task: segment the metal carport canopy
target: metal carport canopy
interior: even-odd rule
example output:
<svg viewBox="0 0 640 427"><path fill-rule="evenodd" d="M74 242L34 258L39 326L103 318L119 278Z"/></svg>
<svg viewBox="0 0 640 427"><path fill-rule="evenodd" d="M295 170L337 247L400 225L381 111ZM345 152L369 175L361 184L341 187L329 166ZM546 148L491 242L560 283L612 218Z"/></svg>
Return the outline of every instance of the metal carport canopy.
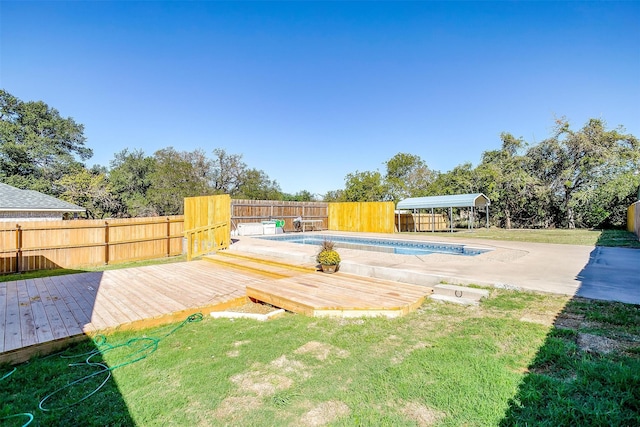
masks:
<svg viewBox="0 0 640 427"><path fill-rule="evenodd" d="M485 207L490 205L490 201L483 193L476 193L472 194L463 194L443 196L434 196L410 198L398 202L396 209L423 209L438 208L461 207Z"/></svg>

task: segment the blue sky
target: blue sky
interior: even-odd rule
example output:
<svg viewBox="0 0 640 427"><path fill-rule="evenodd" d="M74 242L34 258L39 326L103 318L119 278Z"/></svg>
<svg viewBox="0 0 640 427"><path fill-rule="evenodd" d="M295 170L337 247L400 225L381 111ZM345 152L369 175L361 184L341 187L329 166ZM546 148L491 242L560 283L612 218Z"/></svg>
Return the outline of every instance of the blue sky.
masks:
<svg viewBox="0 0 640 427"><path fill-rule="evenodd" d="M504 130L535 144L549 136L555 117L566 116L576 129L592 117L604 118L610 127L621 125L640 138L640 2L257 2L1 1L0 6L0 87L23 100L42 100L85 126L87 145L95 152L88 164L108 165L114 154L126 148L144 150L147 155L169 146L184 150L224 148L229 154L241 154L248 167L262 169L289 194L304 190L320 194L344 187L345 175L359 171L385 171L384 162L401 152L419 155L430 168L445 172L467 161L477 166L483 152L501 147L499 136Z"/></svg>

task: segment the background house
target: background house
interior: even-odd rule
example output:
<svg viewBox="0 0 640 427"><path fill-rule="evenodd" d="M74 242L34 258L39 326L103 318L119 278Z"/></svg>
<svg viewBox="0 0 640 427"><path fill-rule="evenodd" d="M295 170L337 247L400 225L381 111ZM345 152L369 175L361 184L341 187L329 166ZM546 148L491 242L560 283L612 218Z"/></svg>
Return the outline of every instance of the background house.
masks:
<svg viewBox="0 0 640 427"><path fill-rule="evenodd" d="M0 222L16 222L47 220L62 220L65 213L71 213L76 214L85 212L84 208L36 191L19 189L0 182Z"/></svg>

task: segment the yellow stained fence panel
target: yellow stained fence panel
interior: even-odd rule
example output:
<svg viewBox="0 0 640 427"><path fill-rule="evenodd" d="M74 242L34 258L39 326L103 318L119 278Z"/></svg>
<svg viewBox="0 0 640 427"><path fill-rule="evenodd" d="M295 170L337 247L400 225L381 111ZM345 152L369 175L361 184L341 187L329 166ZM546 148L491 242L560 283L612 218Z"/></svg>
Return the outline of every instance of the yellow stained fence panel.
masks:
<svg viewBox="0 0 640 427"><path fill-rule="evenodd" d="M185 198L184 202L185 222L184 230L187 241L187 259L222 248L227 248L230 244L231 200L229 195L222 195L194 197Z"/></svg>
<svg viewBox="0 0 640 427"><path fill-rule="evenodd" d="M329 230L338 231L368 232L393 233L395 225L394 213L395 209L393 202L338 202L336 203L329 203L328 224Z"/></svg>

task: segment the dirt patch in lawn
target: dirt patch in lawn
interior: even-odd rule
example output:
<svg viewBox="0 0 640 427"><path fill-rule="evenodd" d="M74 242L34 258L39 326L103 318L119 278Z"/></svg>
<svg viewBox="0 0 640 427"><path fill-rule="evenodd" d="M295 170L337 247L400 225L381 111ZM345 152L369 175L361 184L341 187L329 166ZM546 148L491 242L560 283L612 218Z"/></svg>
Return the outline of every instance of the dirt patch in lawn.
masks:
<svg viewBox="0 0 640 427"><path fill-rule="evenodd" d="M221 402L214 412L215 417L218 418L231 419L244 416L254 408L261 405L261 399L256 396L234 396L228 397Z"/></svg>
<svg viewBox="0 0 640 427"><path fill-rule="evenodd" d="M316 406L301 417L299 425L307 427L319 427L324 426L350 414L350 408L343 402L332 400L333 401L324 402Z"/></svg>
<svg viewBox="0 0 640 427"><path fill-rule="evenodd" d="M293 387L296 381L303 381L314 375L313 361L308 359L296 360L301 356L309 356L321 363L328 363L337 358L345 358L349 356L349 352L329 344L314 341L310 341L296 349L290 354L284 354L268 363L257 363L253 365L246 371L233 376L229 378L230 382L236 385L236 389L232 395L223 400L216 410L216 416L229 421L246 416L246 412L241 407L256 408L263 405L265 398L271 397ZM331 401L321 404L311 409L300 421L300 425L311 426L322 426L350 413L349 409L343 402ZM247 341L238 341L233 344L235 348L227 355L233 357L240 347L251 344Z"/></svg>
<svg viewBox="0 0 640 427"><path fill-rule="evenodd" d="M231 381L238 386L239 391L245 393L254 394L259 397L271 396L278 391L290 388L293 384L293 380L285 376L273 373L269 373L258 370L256 371L250 371L236 375L230 378Z"/></svg>
<svg viewBox="0 0 640 427"><path fill-rule="evenodd" d="M407 402L404 406L402 410L403 415L417 423L418 426L423 427L428 427L435 424L447 415L445 413L431 409L426 406L416 402Z"/></svg>
<svg viewBox="0 0 640 427"><path fill-rule="evenodd" d="M616 340L601 336L585 333L579 333L578 335L577 342L578 346L584 351L592 353L607 354L617 350L621 347L621 344Z"/></svg>
<svg viewBox="0 0 640 427"><path fill-rule="evenodd" d="M286 355L282 355L282 356L272 361L270 365L277 368L279 372L289 375L294 375L299 376L303 378L308 378L311 374L306 370L308 369L306 365L300 361L290 359Z"/></svg>
<svg viewBox="0 0 640 427"><path fill-rule="evenodd" d="M296 354L308 354L314 357L320 361L324 361L331 357L336 357L342 359L346 358L350 355L348 351L328 344L314 341L310 341L293 352Z"/></svg>

